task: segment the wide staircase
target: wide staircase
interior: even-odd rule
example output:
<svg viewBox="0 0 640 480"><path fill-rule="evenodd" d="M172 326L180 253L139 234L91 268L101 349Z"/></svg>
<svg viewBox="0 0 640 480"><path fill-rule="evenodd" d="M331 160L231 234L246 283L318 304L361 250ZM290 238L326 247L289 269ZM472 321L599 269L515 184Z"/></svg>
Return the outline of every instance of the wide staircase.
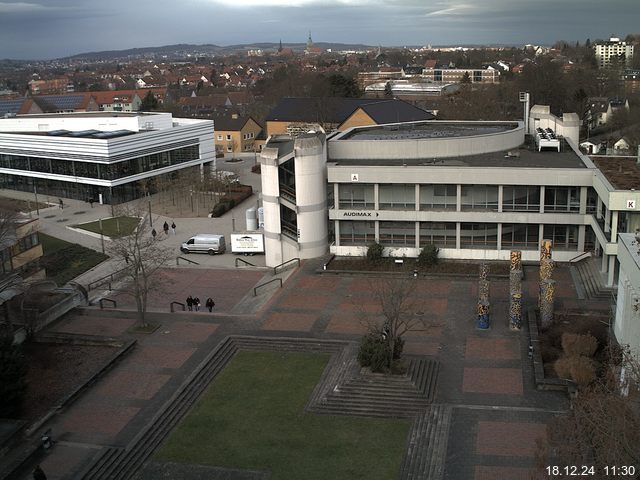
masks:
<svg viewBox="0 0 640 480"><path fill-rule="evenodd" d="M616 288L606 287L606 274L601 273L600 268L601 259L590 257L575 263L571 265L572 273L575 281L580 284L585 299L596 300L609 301Z"/></svg>

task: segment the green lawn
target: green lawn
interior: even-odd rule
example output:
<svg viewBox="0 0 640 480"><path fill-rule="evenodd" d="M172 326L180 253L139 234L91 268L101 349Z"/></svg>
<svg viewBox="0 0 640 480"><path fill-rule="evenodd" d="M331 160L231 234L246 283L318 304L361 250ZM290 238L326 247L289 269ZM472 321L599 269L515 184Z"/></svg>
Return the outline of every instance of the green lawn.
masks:
<svg viewBox="0 0 640 480"><path fill-rule="evenodd" d="M40 232L38 235L43 248L44 255L39 262L46 268L47 279L55 281L60 287L108 258L108 256L94 250L53 237Z"/></svg>
<svg viewBox="0 0 640 480"><path fill-rule="evenodd" d="M405 449L410 424L408 420L385 419L307 414L302 410L328 361L329 355L268 352L244 352L240 351L208 389L191 412L170 436L167 442L156 454L157 459L175 462L205 464L230 468L239 468L271 471L273 480L312 479L351 480L355 479L382 480L397 478Z"/></svg>
<svg viewBox="0 0 640 480"><path fill-rule="evenodd" d="M139 224L139 218L135 217L119 216L121 217L115 217L102 220L102 226L103 234L110 237L114 237L131 234ZM98 220L93 222L75 225L76 228L82 229L96 233L100 233L100 223Z"/></svg>

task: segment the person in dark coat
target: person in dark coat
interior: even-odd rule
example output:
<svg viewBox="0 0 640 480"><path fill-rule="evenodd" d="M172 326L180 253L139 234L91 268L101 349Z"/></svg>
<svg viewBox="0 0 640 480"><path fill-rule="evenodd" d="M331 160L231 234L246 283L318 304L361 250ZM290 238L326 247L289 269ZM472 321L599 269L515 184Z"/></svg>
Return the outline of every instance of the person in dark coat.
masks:
<svg viewBox="0 0 640 480"><path fill-rule="evenodd" d="M153 228L151 233L153 238L155 238L157 234L156 230L154 229Z"/></svg>
<svg viewBox="0 0 640 480"><path fill-rule="evenodd" d="M174 221L172 221L171 228L172 234L175 235L176 233L176 225Z"/></svg>
<svg viewBox="0 0 640 480"><path fill-rule="evenodd" d="M194 299L189 295L186 300L186 303L189 311L192 311L193 309Z"/></svg>
<svg viewBox="0 0 640 480"><path fill-rule="evenodd" d="M47 476L46 475L40 466L41 465L37 465L34 470L32 474L34 480L47 480Z"/></svg>
<svg viewBox="0 0 640 480"><path fill-rule="evenodd" d="M209 311L210 312L212 312L212 310L215 305L215 304L214 300L210 297L207 299L205 304Z"/></svg>
<svg viewBox="0 0 640 480"><path fill-rule="evenodd" d="M199 311L200 305L200 299L198 297L194 297L193 302L193 306L194 304L195 311Z"/></svg>
<svg viewBox="0 0 640 480"><path fill-rule="evenodd" d="M168 235L169 229L169 225L165 220L163 227L163 229L166 235Z"/></svg>

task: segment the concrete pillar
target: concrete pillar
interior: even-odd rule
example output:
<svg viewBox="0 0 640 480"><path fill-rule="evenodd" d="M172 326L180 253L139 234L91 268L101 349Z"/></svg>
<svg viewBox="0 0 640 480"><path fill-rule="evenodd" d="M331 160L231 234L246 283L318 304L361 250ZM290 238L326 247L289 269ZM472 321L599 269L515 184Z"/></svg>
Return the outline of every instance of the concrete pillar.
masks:
<svg viewBox="0 0 640 480"><path fill-rule="evenodd" d="M417 221L415 223L415 248L420 248L420 223L421 222Z"/></svg>
<svg viewBox="0 0 640 480"><path fill-rule="evenodd" d="M379 243L380 241L379 225L379 221L376 220L374 224L374 228L375 242ZM377 203L377 200L376 201Z"/></svg>
<svg viewBox="0 0 640 480"><path fill-rule="evenodd" d="M545 329L549 327L553 321L554 313L555 281L551 279L546 279L542 285L542 290L540 310L541 328Z"/></svg>
<svg viewBox="0 0 640 480"><path fill-rule="evenodd" d="M587 204L588 188L584 186L580 188L580 197L580 202L579 213L583 215L587 214L586 213Z"/></svg>
<svg viewBox="0 0 640 480"><path fill-rule="evenodd" d="M456 211L459 212L461 211L461 207L462 189L462 185L460 184L457 185L456 196Z"/></svg>
<svg viewBox="0 0 640 480"><path fill-rule="evenodd" d="M542 244L542 242L544 238L544 225L540 223L539 228L538 242L539 248Z"/></svg>
<svg viewBox="0 0 640 480"><path fill-rule="evenodd" d="M605 273L607 272L608 258L608 254L607 256L604 252L605 247L603 244L602 249L601 268L601 273Z"/></svg>
<svg viewBox="0 0 640 480"><path fill-rule="evenodd" d="M607 287L612 287L614 286L614 282L616 266L616 259L617 259L616 255L610 255L609 258L609 266L607 282Z"/></svg>
<svg viewBox="0 0 640 480"><path fill-rule="evenodd" d="M502 225L503 224L499 223L497 225L497 251L502 250L502 238L501 240L502 234Z"/></svg>
<svg viewBox="0 0 640 480"><path fill-rule="evenodd" d="M335 244L336 246L340 246L340 222L339 220L335 220L334 223L334 228Z"/></svg>
<svg viewBox="0 0 640 480"><path fill-rule="evenodd" d="M335 209L339 209L339 185L340 184L337 183L333 184L334 202L333 208ZM332 206L328 205L329 209L330 208Z"/></svg>
<svg viewBox="0 0 640 480"><path fill-rule="evenodd" d="M602 211L603 203L598 195L596 205L596 217L597 219L601 219L602 217Z"/></svg>
<svg viewBox="0 0 640 480"><path fill-rule="evenodd" d="M461 224L460 222L456 222L456 249L460 250L461 248Z"/></svg>
<svg viewBox="0 0 640 480"><path fill-rule="evenodd" d="M544 185L540 187L540 208L539 213L544 213L545 193L545 187Z"/></svg>
<svg viewBox="0 0 640 480"><path fill-rule="evenodd" d="M419 184L415 184L415 211L419 211L420 209L420 186Z"/></svg>
<svg viewBox="0 0 640 480"><path fill-rule="evenodd" d="M498 188L498 210L496 210L500 213L503 212L503 185L499 185Z"/></svg>
<svg viewBox="0 0 640 480"><path fill-rule="evenodd" d="M375 210L379 210L379 184L375 183L377 184L374 184L374 208Z"/></svg>
<svg viewBox="0 0 640 480"><path fill-rule="evenodd" d="M617 243L617 239L618 221L619 212L617 211L612 211L611 214L611 243Z"/></svg>
<svg viewBox="0 0 640 480"><path fill-rule="evenodd" d="M604 221L604 232L610 232L611 230L611 212L608 208L605 212Z"/></svg>
<svg viewBox="0 0 640 480"><path fill-rule="evenodd" d="M584 225L579 225L578 228L578 251L580 252L584 252L585 250L586 230L586 226Z"/></svg>

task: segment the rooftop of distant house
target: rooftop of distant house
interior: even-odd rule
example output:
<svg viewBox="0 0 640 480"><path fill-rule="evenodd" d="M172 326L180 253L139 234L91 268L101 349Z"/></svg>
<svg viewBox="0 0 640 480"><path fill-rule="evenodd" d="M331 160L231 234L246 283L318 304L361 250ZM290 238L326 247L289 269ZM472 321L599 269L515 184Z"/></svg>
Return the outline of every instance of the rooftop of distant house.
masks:
<svg viewBox="0 0 640 480"><path fill-rule="evenodd" d="M594 156L591 156L592 160L607 179L616 190L640 190L640 165L635 157Z"/></svg>

